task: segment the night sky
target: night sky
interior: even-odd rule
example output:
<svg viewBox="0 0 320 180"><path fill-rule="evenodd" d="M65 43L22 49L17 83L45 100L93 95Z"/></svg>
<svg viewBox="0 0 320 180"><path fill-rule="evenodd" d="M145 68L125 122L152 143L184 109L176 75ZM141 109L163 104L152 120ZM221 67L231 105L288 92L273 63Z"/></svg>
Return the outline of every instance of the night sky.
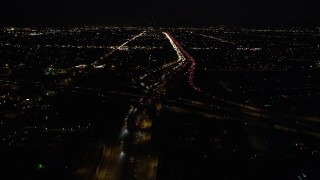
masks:
<svg viewBox="0 0 320 180"><path fill-rule="evenodd" d="M320 20L320 7L316 0L160 0L119 0L115 1L105 0L29 0L12 0L9 2L1 2L0 13L0 25L78 25L82 24L91 25L133 25L166 24L170 25L174 24L183 25L206 25L238 23L249 24L277 23L290 24L319 24Z"/></svg>

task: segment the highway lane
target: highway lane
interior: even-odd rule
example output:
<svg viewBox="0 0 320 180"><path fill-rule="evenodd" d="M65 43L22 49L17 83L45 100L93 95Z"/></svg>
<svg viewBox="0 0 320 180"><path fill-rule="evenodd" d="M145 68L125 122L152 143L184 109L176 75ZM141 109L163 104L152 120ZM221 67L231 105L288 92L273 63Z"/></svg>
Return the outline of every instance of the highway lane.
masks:
<svg viewBox="0 0 320 180"><path fill-rule="evenodd" d="M169 41L171 45L175 51L178 57L174 60L159 67L157 67L147 72L143 75L140 77L141 85L146 88L146 89L151 90L159 94L165 94L161 92L161 90L166 84L167 78L172 76L178 72L183 71L185 66L187 65L186 60L187 60L179 49L167 33L163 32L163 33Z"/></svg>
<svg viewBox="0 0 320 180"><path fill-rule="evenodd" d="M163 32L167 37L170 41L170 42L177 53L179 59L184 59L184 62L187 62L192 65L189 68L186 72L188 75L188 82L191 87L196 91L201 94L207 97L211 98L215 100L221 101L221 103L224 103L239 107L240 108L244 108L260 112L262 111L260 108L252 106L253 105L247 105L240 103L228 100L223 99L209 94L205 92L199 87L194 83L194 76L196 65L196 61L180 44L171 34L167 32Z"/></svg>
<svg viewBox="0 0 320 180"><path fill-rule="evenodd" d="M114 144L105 144L102 157L94 175L93 180L101 180L106 179L111 180L130 179L135 178L143 180L155 180L157 175L158 154L150 151L150 142L149 135L151 138L151 129L147 130L142 128L141 124L145 119L145 117L149 116L146 110L141 112L134 106L130 106L128 113L124 118L123 123L118 136L117 142Z"/></svg>
<svg viewBox="0 0 320 180"><path fill-rule="evenodd" d="M141 85L149 90L153 90L159 94L165 94L158 90L165 86L167 82L166 82L168 78L178 78L174 76L180 73L181 75L179 76L184 76L188 75L188 82L191 86L191 87L197 91L201 91L200 88L196 87L194 84L193 78L196 64L195 60L188 54L172 36L170 33L166 32L162 32L166 37L169 41L172 47L176 53L177 57L176 59L170 62L159 67L153 69L140 77Z"/></svg>
<svg viewBox="0 0 320 180"><path fill-rule="evenodd" d="M166 85L166 76L172 73L178 69L184 64L186 60L185 58L178 48L166 33L162 33L169 39L169 41L173 48L176 52L178 58L170 62L159 67L154 68L151 70L147 72L139 78L142 86L149 90L151 90L159 94L164 94L159 90Z"/></svg>
<svg viewBox="0 0 320 180"><path fill-rule="evenodd" d="M135 123L131 130L133 133L133 140L131 143L130 156L131 170L132 176L126 179L132 179L132 177L143 180L155 180L157 175L158 157L158 153L152 144L151 140L152 134L151 128L153 123L151 122L153 121L149 111L145 108L142 112L141 110L134 123ZM141 101L149 101L145 99Z"/></svg>
<svg viewBox="0 0 320 180"><path fill-rule="evenodd" d="M196 65L196 60L187 52L173 36L168 32L162 32L165 34L172 44L175 50L176 52L177 50L177 54L182 54L187 61L190 65L189 69L186 71L186 75L188 75L188 82L191 87L196 91L200 93L203 93L201 89L197 86L195 85L194 80L194 76Z"/></svg>
<svg viewBox="0 0 320 180"><path fill-rule="evenodd" d="M126 137L129 135L127 124L129 120L134 114L137 111L134 106L130 106L128 113L124 118L123 120L123 124L119 133L118 138L115 144L105 144L103 150L102 156L100 162L92 179L95 180L119 180L123 178L123 172L125 167L126 167L127 158L127 153L125 148L127 141Z"/></svg>

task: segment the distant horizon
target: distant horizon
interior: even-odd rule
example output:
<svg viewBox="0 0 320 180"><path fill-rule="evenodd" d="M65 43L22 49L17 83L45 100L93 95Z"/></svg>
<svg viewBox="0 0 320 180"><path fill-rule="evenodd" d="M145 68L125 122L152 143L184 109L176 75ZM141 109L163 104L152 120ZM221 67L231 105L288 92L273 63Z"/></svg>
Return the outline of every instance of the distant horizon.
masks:
<svg viewBox="0 0 320 180"><path fill-rule="evenodd" d="M173 1L163 0L146 1L148 0L132 1L124 0L120 2L118 1L108 1L98 0L90 1L86 0L50 1L45 2L38 0L23 1L21 0L15 0L4 3L0 8L0 26L52 26L81 25L111 25L144 26L155 23L160 25L171 26L208 26L218 24L270 25L274 24L295 25L320 25L320 14L318 8L318 2L314 0L305 1L291 0L259 0L258 2L254 0L244 0L240 1L234 0L217 0L213 1L205 0L177 0Z"/></svg>
<svg viewBox="0 0 320 180"><path fill-rule="evenodd" d="M158 23L149 23L145 24L133 23L128 24L124 23L118 23L103 24L105 23L97 24L78 24L70 23L68 24L0 24L1 29L2 28L8 27L27 28L27 27L34 28L64 28L71 27L69 28L76 27L142 27L173 28L204 28L220 26L224 26L231 27L229 26L238 27L249 27L247 28L254 27L263 27L267 28L268 27L272 28L291 27L313 27L315 28L320 27L320 23L227 23L205 24L180 24L174 23L176 24L167 23L169 24L162 23L156 24Z"/></svg>

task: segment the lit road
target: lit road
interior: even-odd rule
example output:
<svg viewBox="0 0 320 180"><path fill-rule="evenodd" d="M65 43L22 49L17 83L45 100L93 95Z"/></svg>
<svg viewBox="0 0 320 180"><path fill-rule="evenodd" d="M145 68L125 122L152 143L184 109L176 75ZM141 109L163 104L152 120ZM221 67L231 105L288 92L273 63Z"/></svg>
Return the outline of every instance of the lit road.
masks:
<svg viewBox="0 0 320 180"><path fill-rule="evenodd" d="M126 138L129 134L127 127L128 120L130 116L134 114L136 112L135 107L131 106L126 117L124 118L122 127L118 136L117 142L114 144L108 145L104 145L104 147L101 159L99 164L97 168L96 167L96 172L93 178L91 179L98 180L118 180L122 179L123 172L126 165L127 159L127 153L124 147L127 142L126 143Z"/></svg>
<svg viewBox="0 0 320 180"><path fill-rule="evenodd" d="M124 49L122 48L124 47L129 43L144 35L147 32L145 31L133 37L122 44L118 46L110 52L106 54L102 57L100 59L102 60L107 58L117 51ZM101 67L101 65L97 65L101 63L99 61L95 61L93 64L94 67Z"/></svg>
<svg viewBox="0 0 320 180"><path fill-rule="evenodd" d="M123 166L125 162L125 155L122 151L122 150L121 146L105 146L103 150L103 153L101 161L97 169L93 179L100 180L105 179L116 180L120 179L122 171Z"/></svg>
<svg viewBox="0 0 320 180"><path fill-rule="evenodd" d="M198 34L201 36L207 38L213 39L222 43L225 43L235 45L235 43L227 40L212 36L205 35L203 34Z"/></svg>
<svg viewBox="0 0 320 180"><path fill-rule="evenodd" d="M134 125L131 129L132 134L130 135L133 139L131 142L129 157L130 156L129 166L129 170L126 174L128 175L126 179L132 179L132 177L143 180L155 180L157 175L158 158L157 149L152 148L151 141L152 131L151 133L152 119L147 109L143 109L145 110L139 112L135 120L133 125ZM146 101L145 99L141 101Z"/></svg>
<svg viewBox="0 0 320 180"><path fill-rule="evenodd" d="M195 90L200 93L202 93L202 90L198 87L195 85L194 80L194 74L196 66L196 60L187 52L185 50L180 44L170 33L166 32L164 32L164 33L170 41L170 42L177 53L178 55L180 54L184 56L184 57L190 65L189 69L187 70L188 78L188 82L191 87Z"/></svg>
<svg viewBox="0 0 320 180"><path fill-rule="evenodd" d="M177 59L181 59L187 62L187 63L191 64L190 68L187 70L188 76L188 82L191 87L199 93L211 98L215 100L221 101L221 103L223 103L239 107L239 108L243 108L256 111L262 111L258 108L253 106L243 104L220 98L216 97L202 91L199 87L195 85L194 80L194 74L196 66L196 61L180 44L172 35L166 32L164 32L164 33L169 40L177 54L179 58ZM220 41L227 42L227 41L220 39L219 38ZM233 42L229 42L227 43L231 43Z"/></svg>
<svg viewBox="0 0 320 180"><path fill-rule="evenodd" d="M104 58L106 58L113 54L115 52L119 50L122 50L122 48L132 41L133 41L138 38L144 35L146 31L145 31L141 33L128 40L127 41L120 45L109 53L104 56Z"/></svg>
<svg viewBox="0 0 320 180"><path fill-rule="evenodd" d="M137 123L135 120L137 116L136 114L138 110L134 106L130 106L128 113L125 117L116 143L112 145L104 145L102 156L95 173L92 179L95 180L111 180L130 179L135 178L143 180L155 180L157 173L158 157L156 153L144 149L145 145L140 145L136 142L144 142L143 137L148 137L148 134L141 133L139 129L128 129L129 124L133 124ZM133 137L138 137L134 138L132 142L130 136ZM149 140L148 138L145 140ZM127 171L127 173L123 173Z"/></svg>
<svg viewBox="0 0 320 180"><path fill-rule="evenodd" d="M163 33L169 41L177 56L177 59L169 63L165 64L160 67L154 69L148 73L140 77L141 82L142 81L141 85L145 87L149 90L151 89L156 92L160 94L164 94L159 91L162 87L166 85L166 80L169 78L176 78L175 75L180 74L183 76L187 76L188 78L188 84L196 91L200 93L202 93L201 89L195 85L194 80L194 74L196 66L196 61L191 55L187 53L177 40L169 33L167 32L163 32ZM148 83L148 81L151 81L152 83Z"/></svg>
<svg viewBox="0 0 320 180"><path fill-rule="evenodd" d="M186 60L186 59L182 53L167 33L163 33L169 40L173 48L176 52L178 58L175 60L161 66L153 69L142 76L140 77L141 85L145 87L145 88L149 90L151 89L156 92L160 94L162 94L159 89L166 85L166 76L167 76L173 72L180 68L185 64Z"/></svg>

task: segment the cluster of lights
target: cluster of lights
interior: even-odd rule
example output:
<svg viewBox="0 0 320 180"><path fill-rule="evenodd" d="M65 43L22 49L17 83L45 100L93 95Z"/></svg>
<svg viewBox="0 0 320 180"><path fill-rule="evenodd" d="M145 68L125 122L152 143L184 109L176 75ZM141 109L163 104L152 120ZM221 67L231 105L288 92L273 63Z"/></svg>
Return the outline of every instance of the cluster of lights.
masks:
<svg viewBox="0 0 320 180"><path fill-rule="evenodd" d="M206 38L208 38L213 39L218 41L222 43L225 43L235 45L235 43L227 40L216 37L206 35L202 34L199 35Z"/></svg>
<svg viewBox="0 0 320 180"><path fill-rule="evenodd" d="M194 58L188 54L174 38L167 32L163 32L163 33L170 42L177 55L177 60L166 64L162 66L156 70L152 70L152 72L147 73L140 77L140 80L144 80L149 76L154 73L158 73L163 70L167 68L172 68L166 73L161 75L161 79L162 83L160 85L160 81L158 81L150 86L146 86L145 83L141 83L141 85L146 87L148 89L155 89L152 87L158 87L154 90L158 93L162 93L158 90L166 84L166 77L172 74L183 70L186 68L188 68L184 74L184 75L188 75L188 82L191 87L198 92L203 93L201 89L194 84L194 74L196 66L196 62Z"/></svg>
<svg viewBox="0 0 320 180"><path fill-rule="evenodd" d="M115 52L120 50L124 50L126 49L126 45L132 41L133 41L138 38L142 36L147 32L145 31L143 31L143 32L126 41L126 42L115 48L110 52L106 54L102 57L100 59L102 60L107 58L113 54ZM93 63L91 64L96 68L104 68L105 66L106 65L98 66L99 62L97 61L96 61Z"/></svg>
<svg viewBox="0 0 320 180"><path fill-rule="evenodd" d="M176 47L175 50L184 56L185 59L189 61L190 64L191 62L191 66L188 71L187 71L189 75L188 78L189 85L195 90L201 93L202 93L202 90L194 84L194 74L196 66L196 62L194 58L185 51L184 48L182 48L178 41L175 40L169 33L165 33L166 35L175 46L173 47Z"/></svg>
<svg viewBox="0 0 320 180"><path fill-rule="evenodd" d="M142 36L144 36L142 35L146 32L145 31L141 33L128 40L124 43L119 46L112 51L105 55L104 58L106 58L113 54L115 51L121 50L125 50L125 49L124 47L129 43L132 41L133 41L138 38Z"/></svg>
<svg viewBox="0 0 320 180"><path fill-rule="evenodd" d="M168 33L164 32L163 33L167 38L175 51L177 55L177 60L170 62L161 66L156 69L154 69L140 77L140 80L143 81L148 77L156 73L161 73L161 71L163 71L167 69L169 69L168 72L161 75L161 80L160 82L158 78L153 84L148 86L143 83L140 84L149 90L152 89L158 93L160 94L163 93L159 91L166 83L166 76L170 75L171 74L170 70L174 72L175 71L182 66L187 62L187 60L183 54L176 45L173 40Z"/></svg>

